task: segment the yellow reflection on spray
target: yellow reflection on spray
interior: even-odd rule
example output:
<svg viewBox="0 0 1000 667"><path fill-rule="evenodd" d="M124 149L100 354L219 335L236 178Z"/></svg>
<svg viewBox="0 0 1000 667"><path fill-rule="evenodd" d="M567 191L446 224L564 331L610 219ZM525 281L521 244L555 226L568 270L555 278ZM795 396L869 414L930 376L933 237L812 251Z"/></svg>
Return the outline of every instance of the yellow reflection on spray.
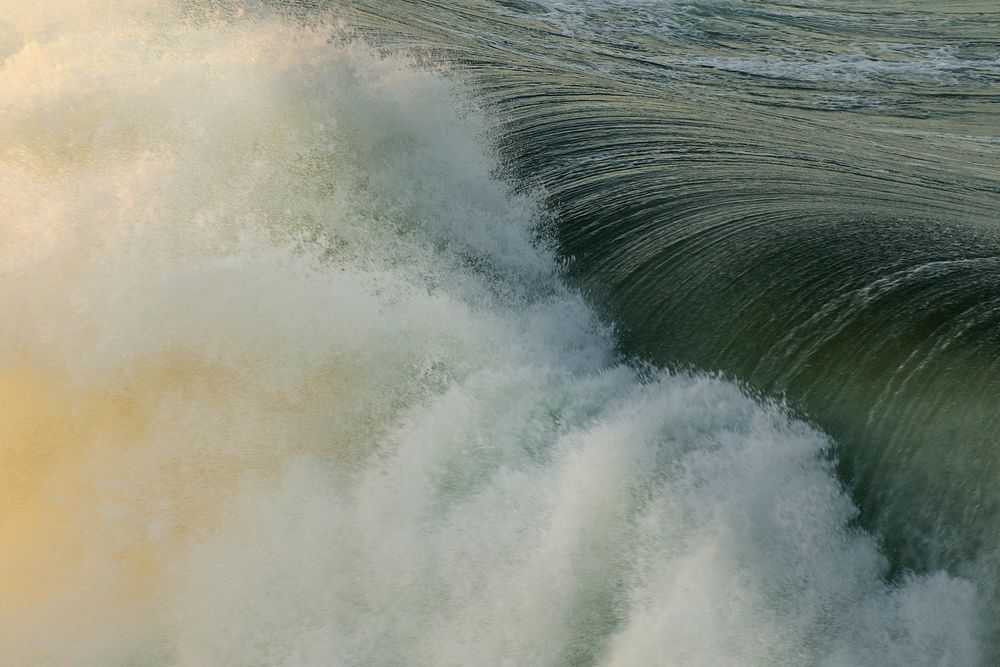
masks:
<svg viewBox="0 0 1000 667"><path fill-rule="evenodd" d="M297 447L262 430L254 439L253 429L232 406L249 403L250 409L268 413L268 399L253 391L245 370L233 371L186 353L163 354L127 369L115 382L103 381L100 387L82 386L65 372L25 355L0 367L0 591L0 627L13 632L34 618L48 618L70 601L86 600L86 605L112 613L155 614L156 601L164 597L163 586L170 586L169 565L199 536L218 532L226 501L250 478L261 484Z"/></svg>

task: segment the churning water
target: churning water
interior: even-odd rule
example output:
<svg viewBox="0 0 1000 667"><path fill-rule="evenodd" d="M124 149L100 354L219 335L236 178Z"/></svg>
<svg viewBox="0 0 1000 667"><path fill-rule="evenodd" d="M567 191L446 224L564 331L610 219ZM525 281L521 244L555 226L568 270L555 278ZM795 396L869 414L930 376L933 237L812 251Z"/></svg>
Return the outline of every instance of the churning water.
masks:
<svg viewBox="0 0 1000 667"><path fill-rule="evenodd" d="M967 7L947 27L908 6L858 27L859 15L723 2L401 2L304 7L156 0L0 0L0 663L8 665L388 665L406 664L974 665L996 652L997 457L998 313L996 100L998 25ZM982 27L965 47L920 42L926 35Z"/></svg>

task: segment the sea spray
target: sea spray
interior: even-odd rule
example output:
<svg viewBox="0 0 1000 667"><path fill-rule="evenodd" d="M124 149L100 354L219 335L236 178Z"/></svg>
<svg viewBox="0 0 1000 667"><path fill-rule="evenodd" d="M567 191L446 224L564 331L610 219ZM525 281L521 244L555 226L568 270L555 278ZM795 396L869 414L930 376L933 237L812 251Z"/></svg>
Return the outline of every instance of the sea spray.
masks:
<svg viewBox="0 0 1000 667"><path fill-rule="evenodd" d="M941 573L885 584L886 563L871 536L852 527L856 511L832 474L827 437L720 379L639 371L616 361L612 338L577 293L562 284L555 260L534 241L542 214L532 196L511 196L482 137L483 122L441 77L330 38L333 28L303 27L266 15L176 10L168 3L96 3L89 12L71 4L8 14L0 78L0 199L5 218L0 239L0 662L7 664L321 665L392 664L974 664L978 658L975 587Z"/></svg>

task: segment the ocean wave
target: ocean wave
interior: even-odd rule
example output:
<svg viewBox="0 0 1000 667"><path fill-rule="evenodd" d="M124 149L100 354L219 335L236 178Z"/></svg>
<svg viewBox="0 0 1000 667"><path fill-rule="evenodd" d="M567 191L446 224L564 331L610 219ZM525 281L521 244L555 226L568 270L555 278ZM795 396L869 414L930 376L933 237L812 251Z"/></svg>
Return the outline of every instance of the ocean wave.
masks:
<svg viewBox="0 0 1000 667"><path fill-rule="evenodd" d="M976 586L939 571L886 583L887 562L872 535L854 526L857 510L834 476L829 438L771 402L756 400L725 379L622 364L611 333L564 275L548 243L543 192L511 189L487 140L491 125L449 78L399 57L377 56L330 24L277 17L260 7L106 3L26 8L8 17L0 82L0 191L7 219L0 241L0 386L0 543L2 661L8 664L565 664L972 664L981 656Z"/></svg>

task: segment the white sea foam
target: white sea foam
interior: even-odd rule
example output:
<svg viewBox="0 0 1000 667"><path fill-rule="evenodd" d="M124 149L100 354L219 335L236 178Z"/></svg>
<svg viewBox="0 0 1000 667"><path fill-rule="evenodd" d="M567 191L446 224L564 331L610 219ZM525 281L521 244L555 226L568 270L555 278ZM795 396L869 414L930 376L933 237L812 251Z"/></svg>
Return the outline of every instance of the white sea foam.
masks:
<svg viewBox="0 0 1000 667"><path fill-rule="evenodd" d="M477 113L461 110L451 86L438 76L328 38L332 29L295 27L273 18L109 1L8 8L0 34L0 309L0 663L13 665L652 664L972 665L978 659L975 589L941 573L889 586L873 538L850 527L855 510L834 479L824 436L721 380L660 374L646 380L616 361L609 337L577 294L561 284L553 259L532 241L539 211L530 197L515 197L498 181Z"/></svg>

